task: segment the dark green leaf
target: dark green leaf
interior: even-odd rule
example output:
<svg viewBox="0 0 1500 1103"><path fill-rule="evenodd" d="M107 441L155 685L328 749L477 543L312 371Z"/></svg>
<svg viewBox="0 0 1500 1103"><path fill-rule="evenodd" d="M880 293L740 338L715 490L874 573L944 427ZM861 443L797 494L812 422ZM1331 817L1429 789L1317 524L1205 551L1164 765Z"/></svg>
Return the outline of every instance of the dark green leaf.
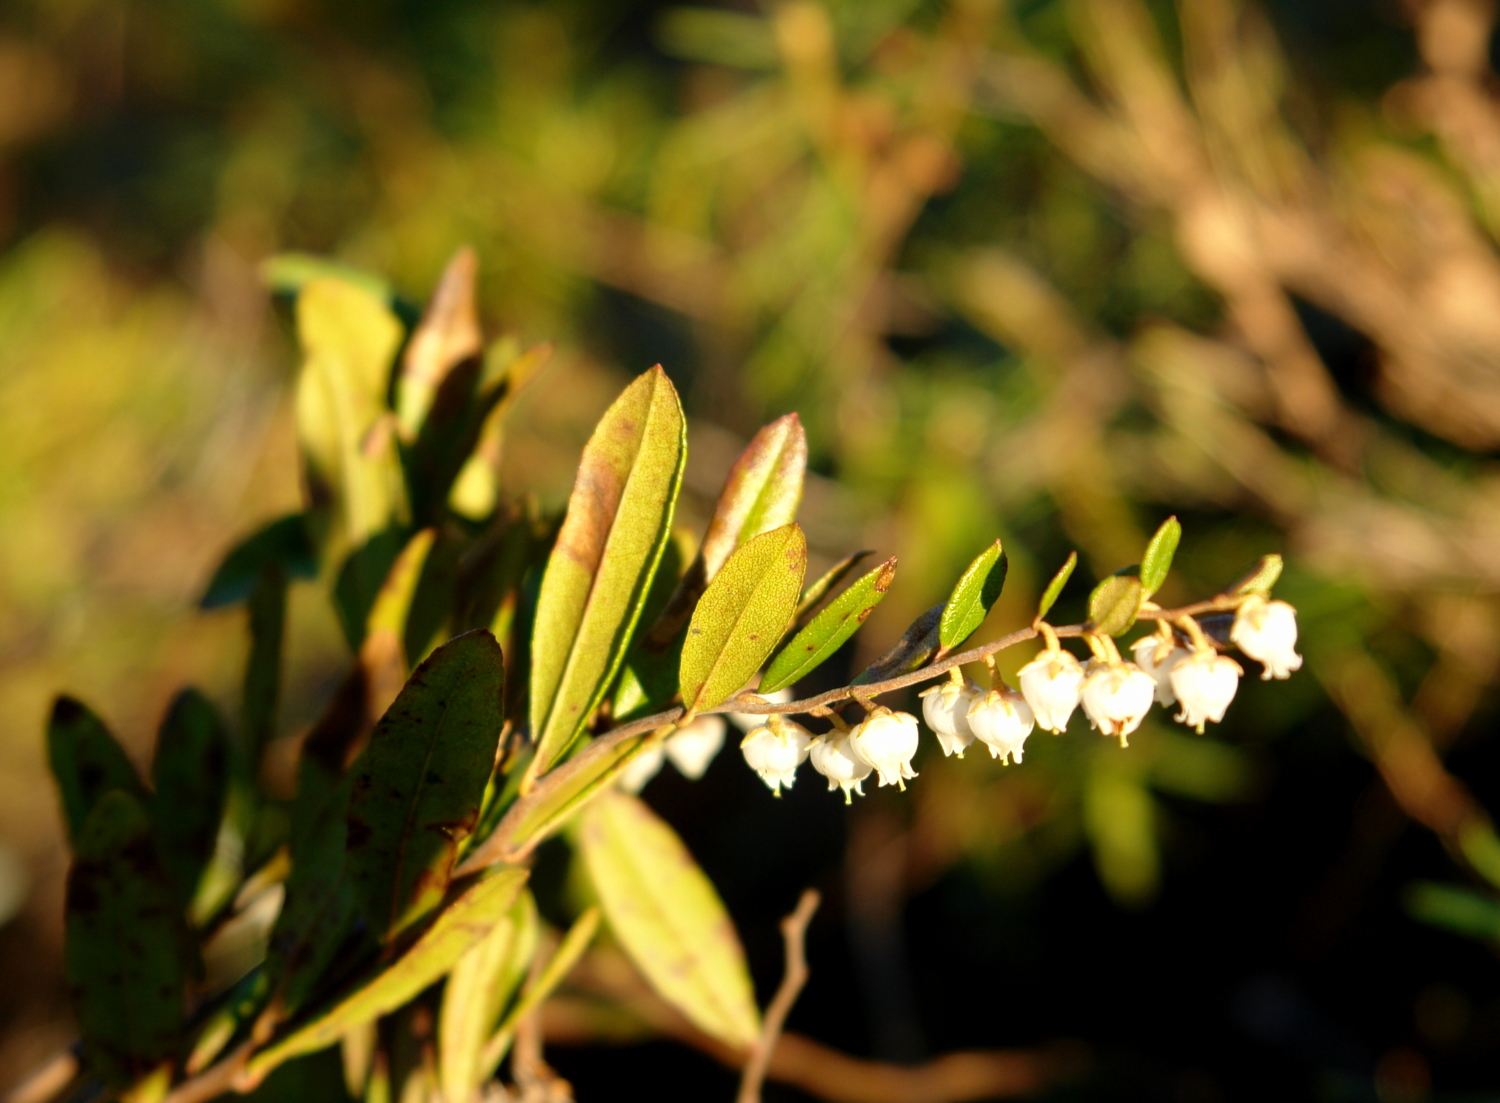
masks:
<svg viewBox="0 0 1500 1103"><path fill-rule="evenodd" d="M855 569L857 565L870 555L875 553L871 550L860 550L842 559L816 580L806 587L800 598L794 616L799 620L820 602L826 595Z"/></svg>
<svg viewBox="0 0 1500 1103"><path fill-rule="evenodd" d="M1143 556L1140 568L1140 576L1143 599L1148 599L1159 590L1166 580L1182 533L1181 526L1176 517L1172 515L1161 525L1150 541Z"/></svg>
<svg viewBox="0 0 1500 1103"><path fill-rule="evenodd" d="M606 412L585 448L566 517L550 557L538 600L532 641L530 722L537 749L528 776L540 776L571 750L618 669L669 534L685 457L685 425L677 394L659 366L635 380Z"/></svg>
<svg viewBox="0 0 1500 1103"><path fill-rule="evenodd" d="M150 819L139 797L118 787L101 795L77 836L75 861L68 877L65 958L68 982L73 992L85 1057L91 1071L111 1084L122 1085L147 1074L174 1053L184 1021L182 931L172 889L157 860Z"/></svg>
<svg viewBox="0 0 1500 1103"><path fill-rule="evenodd" d="M1416 918L1428 924L1471 937L1492 941L1500 941L1500 900L1466 887L1432 882L1418 882L1411 887L1407 895L1408 910Z"/></svg>
<svg viewBox="0 0 1500 1103"><path fill-rule="evenodd" d="M394 527L378 533L349 554L341 565L334 586L334 602L341 626L351 649L357 652L361 647L373 607L401 552L408 545L410 533L403 529Z"/></svg>
<svg viewBox="0 0 1500 1103"><path fill-rule="evenodd" d="M1090 623L1100 632L1112 636L1120 636L1134 624L1142 601L1142 588L1140 578L1129 574L1117 574L1104 579L1091 593L1088 606Z"/></svg>
<svg viewBox="0 0 1500 1103"><path fill-rule="evenodd" d="M1259 594L1269 597L1273 588L1283 569L1283 561L1280 555L1273 554L1261 557L1254 568L1224 592L1236 594Z"/></svg>
<svg viewBox="0 0 1500 1103"><path fill-rule="evenodd" d="M1078 553L1074 550L1063 565L1057 572L1049 583L1039 603L1037 618L1042 620L1049 613L1075 569L1078 561Z"/></svg>
<svg viewBox="0 0 1500 1103"><path fill-rule="evenodd" d="M913 622L890 649L856 677L852 684L863 685L881 681L915 670L927 662L938 650L940 622L946 603L930 608Z"/></svg>
<svg viewBox="0 0 1500 1103"><path fill-rule="evenodd" d="M447 642L420 665L378 725L355 770L348 819L348 870L358 906L382 940L388 940L432 908L445 893L460 842L474 829L485 785L493 767L502 718L503 667L500 648L488 631L476 630Z"/></svg>
<svg viewBox="0 0 1500 1103"><path fill-rule="evenodd" d="M858 628L887 592L895 576L897 558L892 557L853 584L823 610L783 648L768 666L758 691L763 694L772 693L797 681L826 661Z"/></svg>
<svg viewBox="0 0 1500 1103"><path fill-rule="evenodd" d="M683 646L679 677L683 702L688 715L715 706L742 688L765 662L790 623L801 589L806 566L806 542L800 527L793 523L755 537L732 555L706 589L693 614Z"/></svg>
<svg viewBox="0 0 1500 1103"><path fill-rule="evenodd" d="M49 762L60 793L64 819L70 839L77 840L87 818L100 799L111 790L122 790L148 803L149 798L135 768L121 747L99 718L80 702L68 696L60 696L55 701L47 731Z"/></svg>
<svg viewBox="0 0 1500 1103"><path fill-rule="evenodd" d="M153 821L160 862L178 893L179 904L184 908L192 899L200 878L212 858L225 808L229 781L229 734L212 704L199 692L189 688L177 694L160 729L152 765L152 778L155 794Z"/></svg>
<svg viewBox="0 0 1500 1103"><path fill-rule="evenodd" d="M243 600L249 596L264 570L270 566L278 566L286 578L315 578L318 570L318 560L304 514L296 513L277 519L240 543L227 554L207 587L199 605L206 610Z"/></svg>
<svg viewBox="0 0 1500 1103"><path fill-rule="evenodd" d="M578 836L581 852L611 928L657 992L702 1030L731 1046L749 1046L759 1034L759 1017L742 947L728 915L713 886L674 831L636 798L613 791L593 803L582 816Z"/></svg>
<svg viewBox="0 0 1500 1103"><path fill-rule="evenodd" d="M247 758L252 770L258 769L263 749L275 735L281 693L283 652L287 603L287 577L277 564L271 563L263 569L250 594L248 609L250 644L243 683L242 712Z"/></svg>
<svg viewBox="0 0 1500 1103"><path fill-rule="evenodd" d="M327 1011L260 1051L247 1065L247 1079L254 1084L286 1060L336 1044L345 1033L403 1005L447 973L462 956L484 939L506 916L528 877L525 870L505 870L479 881L441 911L413 945L401 957Z"/></svg>
<svg viewBox="0 0 1500 1103"><path fill-rule="evenodd" d="M1008 566L1001 543L998 539L970 564L956 585L944 607L939 626L939 655L950 652L962 643L980 626L1002 590Z"/></svg>

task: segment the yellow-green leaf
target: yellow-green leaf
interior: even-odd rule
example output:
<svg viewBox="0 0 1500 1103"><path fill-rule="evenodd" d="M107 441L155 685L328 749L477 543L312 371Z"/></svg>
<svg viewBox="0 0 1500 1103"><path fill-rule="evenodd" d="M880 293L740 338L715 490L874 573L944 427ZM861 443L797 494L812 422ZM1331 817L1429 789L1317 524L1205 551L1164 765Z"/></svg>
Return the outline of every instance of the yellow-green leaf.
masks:
<svg viewBox="0 0 1500 1103"><path fill-rule="evenodd" d="M1040 600L1037 615L1038 619L1045 618L1057 600L1076 567L1078 560L1078 552L1072 551L1063 565L1056 573L1048 585Z"/></svg>
<svg viewBox="0 0 1500 1103"><path fill-rule="evenodd" d="M1161 525L1150 541L1141 561L1140 572L1143 599L1148 599L1159 590L1166 580L1182 533L1182 528L1176 517L1172 515Z"/></svg>
<svg viewBox="0 0 1500 1103"><path fill-rule="evenodd" d="M478 318L475 285L478 263L474 250L466 246L458 250L445 267L422 318L406 346L396 384L396 412L403 439L409 442L414 440L441 384L450 371L463 361L478 357L483 351L483 340Z"/></svg>
<svg viewBox="0 0 1500 1103"><path fill-rule="evenodd" d="M1117 574L1104 579L1091 593L1088 606L1090 623L1097 631L1112 636L1122 635L1134 624L1142 601L1142 587L1140 578L1130 574Z"/></svg>
<svg viewBox="0 0 1500 1103"><path fill-rule="evenodd" d="M597 907L589 907L573 924L538 976L527 983L521 995L486 1045L481 1060L481 1066L486 1076L492 1075L509 1046L516 1028L525 1017L542 1004L568 974L591 942L599 926L600 912Z"/></svg>
<svg viewBox="0 0 1500 1103"><path fill-rule="evenodd" d="M475 884L439 913L430 926L399 959L326 1011L260 1051L247 1064L247 1080L256 1084L283 1061L333 1045L348 1031L401 1006L448 972L460 958L486 937L505 918L525 882L528 872L514 869L499 872Z"/></svg>
<svg viewBox="0 0 1500 1103"><path fill-rule="evenodd" d="M794 683L826 661L859 627L885 595L894 580L897 558L892 557L855 582L823 610L785 646L769 665L759 688L760 694L772 693Z"/></svg>
<svg viewBox="0 0 1500 1103"><path fill-rule="evenodd" d="M694 611L683 646L679 682L684 706L689 715L720 703L743 687L769 656L790 623L800 595L807 559L806 540L799 525L792 523L755 537L732 555L708 587Z"/></svg>
<svg viewBox="0 0 1500 1103"><path fill-rule="evenodd" d="M939 624L939 655L950 652L968 638L981 624L1001 592L1007 572L1007 560L998 539L970 564L956 585L944 607Z"/></svg>
<svg viewBox="0 0 1500 1103"><path fill-rule="evenodd" d="M1258 594L1269 596L1283 569L1283 561L1280 555L1272 554L1261 557L1254 568L1225 591L1235 594Z"/></svg>
<svg viewBox="0 0 1500 1103"><path fill-rule="evenodd" d="M577 837L591 879L612 930L657 992L702 1030L731 1046L749 1046L759 1034L759 1017L741 944L720 898L675 832L637 799L615 791L603 796L586 810Z"/></svg>
<svg viewBox="0 0 1500 1103"><path fill-rule="evenodd" d="M659 365L635 380L606 412L585 449L565 520L549 559L538 599L532 645L530 722L537 749L527 776L538 777L571 750L617 670L668 537L685 457L685 425L677 394Z"/></svg>
<svg viewBox="0 0 1500 1103"><path fill-rule="evenodd" d="M354 771L348 818L347 865L357 904L379 937L387 941L435 906L445 893L460 842L473 830L494 758L502 721L503 664L499 645L486 630L476 630L447 642L419 666L374 731Z"/></svg>
<svg viewBox="0 0 1500 1103"><path fill-rule="evenodd" d="M794 522L802 493L807 460L806 434L796 413L789 413L763 427L752 439L733 466L724 485L700 549L705 581L711 581L736 550L758 535Z"/></svg>
<svg viewBox="0 0 1500 1103"><path fill-rule="evenodd" d="M870 555L874 554L873 550L861 550L843 558L816 580L805 588L799 600L795 613L795 618L800 619L821 601L826 594L852 572L858 564Z"/></svg>

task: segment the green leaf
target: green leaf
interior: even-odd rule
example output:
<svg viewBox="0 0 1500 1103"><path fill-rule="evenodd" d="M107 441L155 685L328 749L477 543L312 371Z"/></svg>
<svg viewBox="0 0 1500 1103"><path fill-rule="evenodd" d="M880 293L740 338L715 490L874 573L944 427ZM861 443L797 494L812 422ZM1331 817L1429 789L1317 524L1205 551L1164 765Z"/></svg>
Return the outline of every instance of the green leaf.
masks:
<svg viewBox="0 0 1500 1103"><path fill-rule="evenodd" d="M944 607L939 624L939 655L950 652L962 643L980 626L1002 590L1008 566L1001 543L998 539L970 564L956 585Z"/></svg>
<svg viewBox="0 0 1500 1103"><path fill-rule="evenodd" d="M634 719L663 709L676 694L683 632L678 631L675 635L656 637L651 632L637 633L627 651L611 701L611 715L618 721ZM658 619L679 590L685 571L701 565L692 549L690 534L678 527L667 544L641 615L640 624L660 624ZM694 594L694 601L701 595L701 589ZM685 616L679 628L687 627Z"/></svg>
<svg viewBox="0 0 1500 1103"><path fill-rule="evenodd" d="M73 992L84 1053L90 1071L113 1085L125 1085L149 1072L174 1053L184 1021L182 934L172 888L157 862L150 818L137 794L114 788L100 796L77 835L75 860L67 881L65 972Z"/></svg>
<svg viewBox="0 0 1500 1103"><path fill-rule="evenodd" d="M1148 599L1159 590L1166 580L1183 531L1176 517L1172 515L1161 525L1150 541L1143 556L1140 568L1140 576L1143 600Z"/></svg>
<svg viewBox="0 0 1500 1103"><path fill-rule="evenodd" d="M725 482L699 552L703 562L705 581L711 581L736 550L758 535L794 522L801 498L807 462L806 436L797 413L789 413L761 428L735 462Z"/></svg>
<svg viewBox="0 0 1500 1103"><path fill-rule="evenodd" d="M539 975L527 984L516 1004L507 1014L483 1050L482 1067L486 1079L492 1075L509 1046L519 1023L546 1000L571 970L588 947L598 928L601 913L597 907L589 907L573 924Z"/></svg>
<svg viewBox="0 0 1500 1103"><path fill-rule="evenodd" d="M1423 922L1456 933L1489 941L1500 941L1500 900L1466 887L1432 882L1416 882L1407 892L1407 908L1414 917Z"/></svg>
<svg viewBox="0 0 1500 1103"><path fill-rule="evenodd" d="M241 714L251 769L258 769L263 749L276 734L277 718L281 696L282 665L288 592L287 576L277 563L267 563L255 583L247 603L250 643L243 682Z"/></svg>
<svg viewBox="0 0 1500 1103"><path fill-rule="evenodd" d="M458 250L445 268L420 322L407 344L396 382L396 412L403 438L409 441L415 438L445 377L462 361L479 358L483 351L483 340L478 317L475 284L478 266L477 254L466 245Z"/></svg>
<svg viewBox="0 0 1500 1103"><path fill-rule="evenodd" d="M1118 902L1131 908L1148 903L1159 885L1161 863L1156 824L1155 801L1133 769L1119 765L1126 755L1092 755L1082 795L1084 828L1092 848L1095 866L1106 891Z"/></svg>
<svg viewBox="0 0 1500 1103"><path fill-rule="evenodd" d="M692 616L683 646L679 677L682 699L688 716L718 704L742 688L767 659L789 625L800 594L807 561L806 540L799 525L792 523L755 537L731 556L705 591Z"/></svg>
<svg viewBox="0 0 1500 1103"><path fill-rule="evenodd" d="M1038 608L1037 619L1043 619L1049 613L1075 569L1078 561L1078 555L1076 551L1071 551L1068 558L1049 583L1040 600Z"/></svg>
<svg viewBox="0 0 1500 1103"><path fill-rule="evenodd" d="M550 773L546 785L539 785L512 805L492 834L466 857L456 873L461 877L500 861L515 862L521 859L590 801L613 784L635 756L653 745L659 745L667 732L674 730L669 726L654 732L639 733L623 738L604 738L596 741Z"/></svg>
<svg viewBox="0 0 1500 1103"><path fill-rule="evenodd" d="M390 299L393 293L389 283L379 276L353 266L341 264L315 255L297 252L287 252L274 255L263 261L260 267L260 279L274 293L282 295L295 295L308 283L321 279L337 279L361 289L381 299Z"/></svg>
<svg viewBox="0 0 1500 1103"><path fill-rule="evenodd" d="M528 771L534 779L570 752L617 670L668 537L685 458L685 425L677 394L659 365L635 380L606 412L585 448L565 520L549 559L538 599L532 645L530 722L537 749Z"/></svg>
<svg viewBox="0 0 1500 1103"><path fill-rule="evenodd" d="M438 1023L438 1061L440 1082L445 1100L468 1100L476 1097L490 1070L485 1067L484 1052L505 1008L526 977L537 946L539 925L535 903L529 892L523 891L505 917L455 965L444 989Z"/></svg>
<svg viewBox="0 0 1500 1103"><path fill-rule="evenodd" d="M507 916L528 875L526 870L500 871L472 886L438 914L432 923L400 958L332 1007L253 1056L247 1066L247 1078L255 1084L283 1061L336 1044L347 1032L405 1004L444 975Z"/></svg>
<svg viewBox="0 0 1500 1103"><path fill-rule="evenodd" d="M304 358L296 389L296 419L307 470L309 493L316 508L333 507L341 536L353 545L360 545L401 517L405 507L401 473L394 446L394 432L385 401L393 360L403 336L403 327L377 295L339 279L316 278L303 285L297 299L297 327Z"/></svg>
<svg viewBox="0 0 1500 1103"><path fill-rule="evenodd" d="M552 343L543 343L523 351L515 340L502 338L486 349L476 408L487 411L478 432L477 440L470 448L450 491L449 505L455 512L473 520L483 520L495 510L499 499L499 476L505 421L519 393L535 378L550 359L553 349Z"/></svg>
<svg viewBox="0 0 1500 1103"><path fill-rule="evenodd" d="M60 695L54 703L47 732L49 762L59 790L65 823L70 840L76 841L92 809L105 794L116 789L129 793L147 804L150 799L133 764L100 719L78 700Z"/></svg>
<svg viewBox="0 0 1500 1103"><path fill-rule="evenodd" d="M1117 574L1103 580L1091 593L1088 606L1090 623L1101 633L1118 637L1128 630L1135 622L1142 599L1141 579L1133 575Z"/></svg>
<svg viewBox="0 0 1500 1103"><path fill-rule="evenodd" d="M913 622L891 648L856 677L852 684L863 685L881 681L915 670L927 662L938 650L941 618L946 606L945 602L930 608Z"/></svg>
<svg viewBox="0 0 1500 1103"><path fill-rule="evenodd" d="M393 526L379 532L350 552L340 565L334 584L333 598L340 625L351 649L357 652L361 646L375 602L401 552L409 542L410 532L403 527Z"/></svg>
<svg viewBox="0 0 1500 1103"><path fill-rule="evenodd" d="M237 545L227 554L208 585L199 603L202 609L218 608L248 598L263 572L270 566L278 566L286 578L314 579L318 571L317 553L308 530L306 516L300 512L278 518Z"/></svg>
<svg viewBox="0 0 1500 1103"><path fill-rule="evenodd" d="M1283 561L1280 555L1272 554L1261 557L1255 567L1224 592L1236 594L1259 594L1269 597L1276 582L1282 573Z"/></svg>
<svg viewBox="0 0 1500 1103"><path fill-rule="evenodd" d="M759 1034L759 1017L742 947L729 917L714 888L674 831L637 799L614 791L594 802L583 815L578 833L581 852L611 929L657 992L708 1034L734 1047L748 1047Z"/></svg>
<svg viewBox="0 0 1500 1103"><path fill-rule="evenodd" d="M227 730L212 704L198 690L186 689L175 697L159 732L152 765L152 778L155 796L152 820L160 862L177 892L181 907L191 901L201 876L213 856L227 797L229 781L229 739Z"/></svg>
<svg viewBox="0 0 1500 1103"><path fill-rule="evenodd" d="M769 665L757 692L772 693L794 683L826 661L859 627L884 596L894 580L897 558L893 556L855 582L823 610L785 646Z"/></svg>
<svg viewBox="0 0 1500 1103"><path fill-rule="evenodd" d="M451 639L421 664L378 724L355 769L348 819L348 868L358 906L384 942L434 907L445 892L460 843L475 826L485 785L492 770L502 719L503 664L499 645L487 631L479 630Z"/></svg>
<svg viewBox="0 0 1500 1103"><path fill-rule="evenodd" d="M799 620L821 601L823 597L853 571L858 564L870 555L874 554L873 550L860 550L842 559L816 580L805 588L796 608L794 616Z"/></svg>

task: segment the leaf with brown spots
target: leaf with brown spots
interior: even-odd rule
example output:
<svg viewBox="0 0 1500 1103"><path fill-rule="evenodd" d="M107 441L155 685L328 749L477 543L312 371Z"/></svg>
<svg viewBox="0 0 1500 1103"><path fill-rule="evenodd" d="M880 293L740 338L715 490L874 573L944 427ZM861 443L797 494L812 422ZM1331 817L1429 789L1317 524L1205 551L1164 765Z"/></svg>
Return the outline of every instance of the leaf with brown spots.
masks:
<svg viewBox="0 0 1500 1103"><path fill-rule="evenodd" d="M897 558L891 557L851 585L825 608L785 646L769 665L758 691L763 694L775 692L801 679L828 659L860 626L885 595L894 579Z"/></svg>
<svg viewBox="0 0 1500 1103"><path fill-rule="evenodd" d="M159 856L184 908L191 901L199 881L214 852L227 797L229 781L229 732L211 702L195 689L185 689L175 697L159 732L152 763L152 777L155 793L153 820Z"/></svg>
<svg viewBox="0 0 1500 1103"><path fill-rule="evenodd" d="M528 778L540 776L573 748L615 674L646 597L669 534L686 453L685 424L675 389L659 365L636 379L604 414L584 451L565 520L548 561L536 608L532 646L530 724L537 751L528 769Z"/></svg>
<svg viewBox="0 0 1500 1103"><path fill-rule="evenodd" d="M79 831L67 890L65 960L66 975L74 997L85 1059L90 1071L112 1085L124 1085L152 1071L175 1052L184 1019L183 931L172 889L157 860L150 818L141 800L131 792L114 788L101 796Z"/></svg>
<svg viewBox="0 0 1500 1103"><path fill-rule="evenodd" d="M55 701L47 729L48 758L59 790L64 820L70 840L76 842L87 818L95 805L109 791L119 789L138 797L144 806L150 799L136 770L120 745L99 718L81 702L69 696L60 696Z"/></svg>
<svg viewBox="0 0 1500 1103"><path fill-rule="evenodd" d="M791 622L801 591L807 560L806 540L799 525L790 524L755 537L731 556L706 590L694 612L683 647L679 678L683 702L688 715L718 704L742 688L768 658Z"/></svg>
<svg viewBox="0 0 1500 1103"><path fill-rule="evenodd" d="M473 830L494 758L502 721L503 664L499 645L487 630L475 630L440 646L419 666L375 728L369 744L354 768L348 818L347 867L357 904L382 942L388 941L436 905L446 890L460 843Z"/></svg>

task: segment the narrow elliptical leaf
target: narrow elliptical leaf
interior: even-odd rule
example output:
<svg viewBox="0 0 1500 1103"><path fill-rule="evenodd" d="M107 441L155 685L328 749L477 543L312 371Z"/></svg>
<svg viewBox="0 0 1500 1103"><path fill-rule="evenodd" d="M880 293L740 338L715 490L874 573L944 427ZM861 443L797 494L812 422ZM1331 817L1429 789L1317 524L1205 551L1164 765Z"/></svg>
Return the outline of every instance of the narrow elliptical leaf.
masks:
<svg viewBox="0 0 1500 1103"><path fill-rule="evenodd" d="M1076 567L1078 560L1078 552L1072 551L1063 565L1056 573L1048 585L1039 602L1037 619L1045 618L1057 600Z"/></svg>
<svg viewBox="0 0 1500 1103"><path fill-rule="evenodd" d="M477 254L468 246L458 249L444 269L421 320L406 346L396 384L396 412L403 439L409 442L415 439L444 377L461 362L479 356L483 351L483 340L478 318L475 284L478 266Z"/></svg>
<svg viewBox="0 0 1500 1103"><path fill-rule="evenodd" d="M788 413L759 430L733 465L724 485L700 549L705 580L710 582L738 548L753 538L794 521L802 495L807 459L806 434L796 413Z"/></svg>
<svg viewBox="0 0 1500 1103"><path fill-rule="evenodd" d="M1148 599L1157 592L1166 581L1183 530L1176 516L1171 516L1161 525L1148 544L1140 565L1140 577L1143 600Z"/></svg>
<svg viewBox="0 0 1500 1103"><path fill-rule="evenodd" d="M659 365L635 380L606 412L585 449L565 520L550 557L538 599L532 645L530 722L537 749L527 777L541 776L571 750L617 670L668 537L685 457L684 421L677 394Z"/></svg>
<svg viewBox="0 0 1500 1103"><path fill-rule="evenodd" d="M865 559L874 553L873 550L859 550L843 558L821 576L805 588L795 611L795 618L800 620Z"/></svg>
<svg viewBox="0 0 1500 1103"><path fill-rule="evenodd" d="M48 725L47 736L49 762L59 791L64 819L70 839L76 841L91 810L105 794L114 789L125 791L147 804L149 798L137 771L119 744L100 719L84 705L72 697L61 696L56 699Z"/></svg>
<svg viewBox="0 0 1500 1103"><path fill-rule="evenodd" d="M1117 574L1104 579L1091 593L1088 606L1090 623L1100 632L1112 636L1122 635L1134 624L1139 611L1143 592L1140 578L1131 574Z"/></svg>
<svg viewBox="0 0 1500 1103"><path fill-rule="evenodd" d="M772 693L794 683L821 665L855 632L884 597L894 579L897 561L896 557L892 557L855 582L824 609L785 646L769 664L758 690L761 694Z"/></svg>
<svg viewBox="0 0 1500 1103"><path fill-rule="evenodd" d="M484 1048L481 1066L486 1078L492 1074L505 1054L520 1022L546 1000L572 969L592 941L600 922L599 907L589 907L571 926L539 974L527 983L520 996Z"/></svg>
<svg viewBox="0 0 1500 1103"><path fill-rule="evenodd" d="M192 900L198 882L213 855L224 813L229 781L229 743L227 730L213 705L198 690L188 689L177 694L160 729L152 763L152 779L155 792L153 823L160 862L177 892L181 907Z"/></svg>
<svg viewBox="0 0 1500 1103"><path fill-rule="evenodd" d="M1269 596L1282 571L1283 561L1281 555L1271 554L1260 558L1255 567L1224 592L1236 594L1258 594Z"/></svg>
<svg viewBox="0 0 1500 1103"><path fill-rule="evenodd" d="M950 652L967 639L980 625L999 596L1004 584L1008 565L1001 543L998 539L970 564L956 585L944 607L939 626L939 655Z"/></svg>

